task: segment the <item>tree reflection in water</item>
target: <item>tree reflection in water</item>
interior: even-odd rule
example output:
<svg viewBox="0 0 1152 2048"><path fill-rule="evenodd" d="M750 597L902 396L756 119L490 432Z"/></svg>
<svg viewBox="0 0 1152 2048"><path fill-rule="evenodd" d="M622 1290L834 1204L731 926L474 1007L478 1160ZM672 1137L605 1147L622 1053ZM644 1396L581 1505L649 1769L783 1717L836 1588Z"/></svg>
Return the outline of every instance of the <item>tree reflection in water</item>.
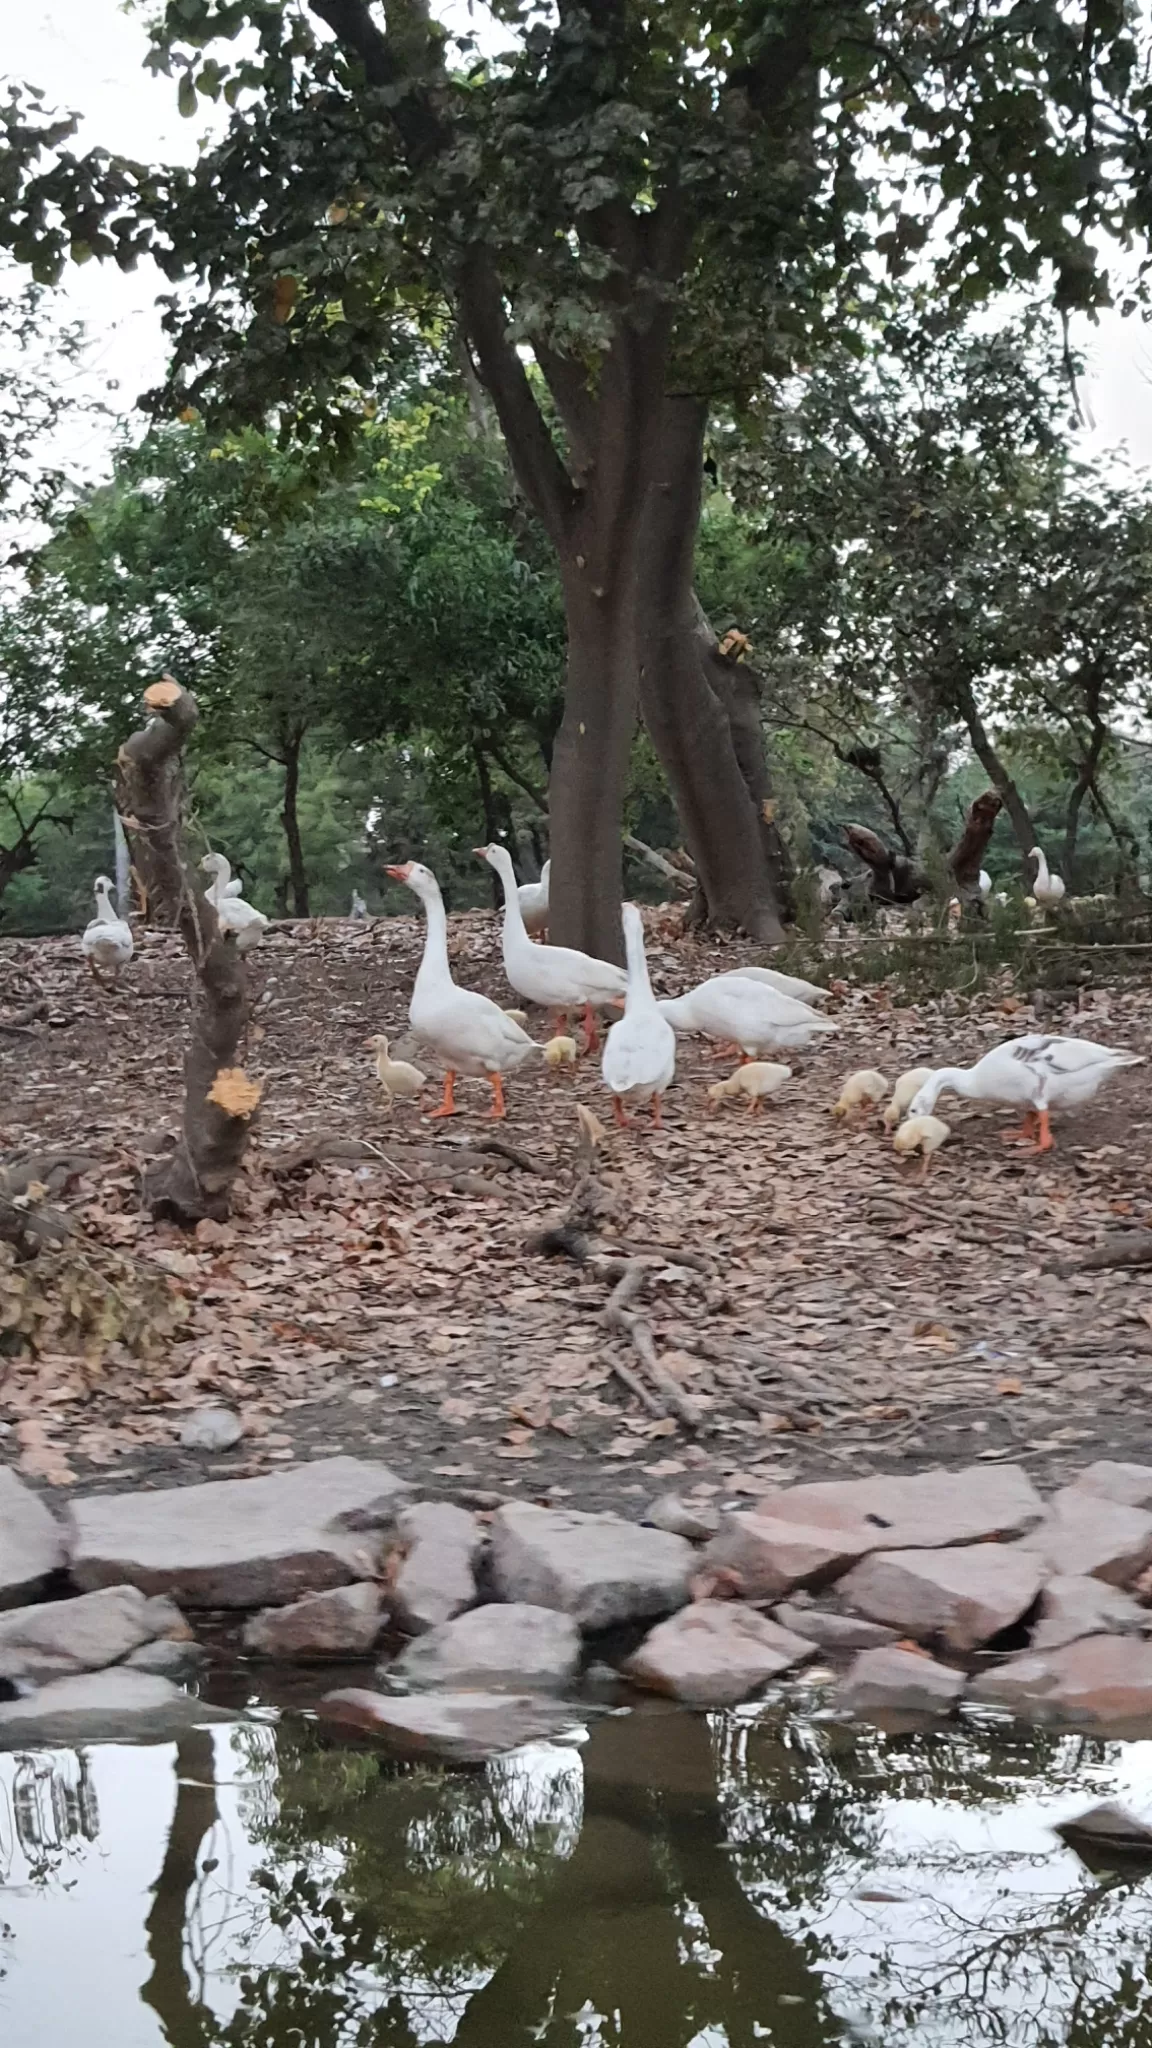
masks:
<svg viewBox="0 0 1152 2048"><path fill-rule="evenodd" d="M599 1722L584 1750L541 1745L478 1772L401 1769L298 1721L189 1734L175 1752L176 1800L161 1870L145 1907L147 1962L141 1993L168 2048L513 2048L532 2041L550 2048L813 2048L867 2041L888 2048L1150 2048L1149 1885L1091 1877L1050 1835L1050 1818L1117 1792L1139 1806L1140 1766L1152 1795L1152 1749L977 1728L888 1736L799 1713L757 1708L708 1719L656 1708ZM34 1759L45 1780L27 1810L83 1822L85 1776L74 1756ZM214 1774L229 1745L236 1768Z"/></svg>

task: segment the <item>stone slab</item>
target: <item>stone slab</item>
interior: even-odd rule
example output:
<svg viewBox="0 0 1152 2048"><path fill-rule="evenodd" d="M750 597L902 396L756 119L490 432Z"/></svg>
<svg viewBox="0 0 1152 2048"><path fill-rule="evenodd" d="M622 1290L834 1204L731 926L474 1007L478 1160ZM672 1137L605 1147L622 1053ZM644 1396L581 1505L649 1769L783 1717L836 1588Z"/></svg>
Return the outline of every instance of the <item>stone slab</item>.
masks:
<svg viewBox="0 0 1152 2048"><path fill-rule="evenodd" d="M70 1504L71 1577L84 1591L127 1582L149 1592L167 1593L183 1607L253 1608L287 1604L307 1593L372 1577L378 1562L381 1532L391 1526L409 1491L385 1465L336 1456L265 1477L214 1482L174 1490L97 1496Z"/></svg>
<svg viewBox="0 0 1152 2048"><path fill-rule="evenodd" d="M1074 1488L1122 1505L1152 1510L1152 1466L1108 1460L1099 1460L1090 1465L1071 1482Z"/></svg>
<svg viewBox="0 0 1152 2048"><path fill-rule="evenodd" d="M776 1519L758 1511L734 1511L724 1514L720 1530L701 1555L701 1573L717 1568L733 1575L739 1592L748 1600L777 1600L800 1588L817 1588L833 1583L873 1548L874 1531L860 1521L836 1527Z"/></svg>
<svg viewBox="0 0 1152 2048"><path fill-rule="evenodd" d="M690 1576L698 1555L684 1538L612 1515L553 1510L512 1502L498 1509L492 1522L492 1561L495 1586L504 1600L555 1608L572 1616L588 1632L672 1612L688 1601Z"/></svg>
<svg viewBox="0 0 1152 2048"><path fill-rule="evenodd" d="M963 1674L939 1664L927 1656L897 1647L882 1647L861 1652L842 1681L838 1692L841 1705L853 1712L891 1711L940 1715L950 1713L963 1692L965 1683Z"/></svg>
<svg viewBox="0 0 1152 2048"><path fill-rule="evenodd" d="M979 1675L972 1683L969 1694L974 1701L1003 1707L1023 1719L1047 1725L1124 1729L1152 1735L1152 1643L1134 1637L1099 1635L1081 1638L1052 1652L1029 1653Z"/></svg>
<svg viewBox="0 0 1152 2048"><path fill-rule="evenodd" d="M953 1471L943 1467L912 1475L877 1475L858 1480L816 1482L780 1489L762 1496L753 1511L754 1515L837 1531L850 1538L858 1551L950 1547L1022 1536L1043 1519L1044 1504L1024 1469L1013 1465L980 1465Z"/></svg>
<svg viewBox="0 0 1152 2048"><path fill-rule="evenodd" d="M245 1624L242 1640L246 1650L267 1658L307 1662L332 1658L366 1656L373 1651L384 1621L381 1591L375 1582L364 1582L310 1594L288 1605L265 1609Z"/></svg>
<svg viewBox="0 0 1152 2048"><path fill-rule="evenodd" d="M1152 1562L1152 1514L1120 1502L1107 1500L1078 1487L1068 1486L1051 1497L1043 1523L1026 1537L1022 1546L1041 1555L1051 1576L1090 1576L1122 1588L1132 1583Z"/></svg>
<svg viewBox="0 0 1152 2048"><path fill-rule="evenodd" d="M164 1677L117 1667L95 1673L58 1680L19 1700L0 1702L0 1750L25 1749L35 1744L172 1739L188 1728L237 1718L188 1695Z"/></svg>
<svg viewBox="0 0 1152 2048"><path fill-rule="evenodd" d="M582 1639L578 1621L558 1610L525 1603L494 1603L473 1609L414 1640L388 1668L388 1679L399 1679L414 1689L441 1687L456 1690L555 1692L564 1691L579 1669Z"/></svg>
<svg viewBox="0 0 1152 2048"><path fill-rule="evenodd" d="M921 1642L937 1642L954 1651L967 1651L986 1643L1021 1619L1036 1602L1045 1577L1042 1559L1015 1546L987 1543L955 1548L880 1552L860 1562L839 1582L838 1597L870 1620L890 1625Z"/></svg>
<svg viewBox="0 0 1152 2048"><path fill-rule="evenodd" d="M717 1708L737 1704L761 1690L770 1680L814 1655L814 1645L741 1602L697 1601L657 1626L624 1665L625 1674L637 1685L699 1708Z"/></svg>
<svg viewBox="0 0 1152 2048"><path fill-rule="evenodd" d="M46 1587L48 1581L66 1562L65 1534L46 1504L7 1467L0 1465L0 1610L36 1598Z"/></svg>
<svg viewBox="0 0 1152 2048"><path fill-rule="evenodd" d="M117 1586L75 1598L23 1607L0 1614L0 1676L18 1677L38 1683L100 1669L118 1663L157 1635L149 1599L134 1586Z"/></svg>
<svg viewBox="0 0 1152 2048"><path fill-rule="evenodd" d="M1086 1576L1056 1576L1047 1583L1041 1594L1038 1620L1031 1633L1032 1650L1054 1649L1085 1636L1103 1633L1139 1633L1152 1622L1152 1616L1131 1597L1097 1578Z"/></svg>
<svg viewBox="0 0 1152 2048"><path fill-rule="evenodd" d="M433 1757L455 1763L480 1763L540 1739L557 1737L579 1728L579 1716L555 1699L505 1693L459 1692L398 1697L352 1687L327 1694L321 1701L317 1712L324 1722L377 1737L396 1755L409 1759Z"/></svg>
<svg viewBox="0 0 1152 2048"><path fill-rule="evenodd" d="M900 1631L856 1616L836 1613L814 1607L806 1607L784 1603L774 1608L774 1620L819 1648L833 1652L848 1652L883 1646L895 1642Z"/></svg>
<svg viewBox="0 0 1152 2048"><path fill-rule="evenodd" d="M390 1598L391 1617L397 1628L417 1635L448 1621L473 1605L477 1597L475 1569L484 1543L480 1527L474 1514L449 1503L419 1502L401 1511L396 1527L407 1552L393 1580Z"/></svg>

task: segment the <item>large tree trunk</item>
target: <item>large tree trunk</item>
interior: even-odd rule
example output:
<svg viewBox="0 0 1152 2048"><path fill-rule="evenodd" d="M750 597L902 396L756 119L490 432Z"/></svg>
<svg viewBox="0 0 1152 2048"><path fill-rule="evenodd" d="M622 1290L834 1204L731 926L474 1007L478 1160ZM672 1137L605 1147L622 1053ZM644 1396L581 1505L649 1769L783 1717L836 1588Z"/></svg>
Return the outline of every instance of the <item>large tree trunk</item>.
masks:
<svg viewBox="0 0 1152 2048"><path fill-rule="evenodd" d="M550 855L549 937L557 944L573 944L599 958L620 962L624 956L621 917L621 827L637 704L635 609L629 589L599 597L580 570L565 577L569 639L565 711L554 749L549 788Z"/></svg>
<svg viewBox="0 0 1152 2048"><path fill-rule="evenodd" d="M200 1854L219 1817L215 1780L214 1742L210 1729L192 1729L177 1740L174 1759L176 1797L162 1868L153 1891L153 1901L146 1924L147 1952L152 1968L138 1995L157 2015L165 2042L187 2048L219 2038L213 2013L193 1993L184 1956L188 1924L199 1876Z"/></svg>
<svg viewBox="0 0 1152 2048"><path fill-rule="evenodd" d="M1002 807L1002 799L996 791L987 791L976 798L970 806L960 838L949 856L949 866L958 887L967 895L978 895L981 865Z"/></svg>
<svg viewBox="0 0 1152 2048"><path fill-rule="evenodd" d="M116 796L151 916L180 932L198 978L200 991L184 1066L185 1090L182 1137L176 1149L148 1173L145 1189L153 1215L192 1225L205 1217L223 1221L229 1213L231 1189L246 1152L257 1095L235 1064L249 1014L246 967L233 937L224 936L208 899L193 889L182 856L183 749L200 715L195 697L168 678L146 690L143 701L151 714L147 725L124 742L117 759Z"/></svg>
<svg viewBox="0 0 1152 2048"><path fill-rule="evenodd" d="M984 725L970 684L953 682L950 693L969 734L973 749L1002 800L1023 858L1027 880L1035 879L1027 858L1035 842L1035 830L1026 806L1010 773L1000 758Z"/></svg>
<svg viewBox="0 0 1152 2048"><path fill-rule="evenodd" d="M766 945L781 942L783 934L762 835L763 822L737 755L728 703L714 686L708 670L713 660L723 662L693 590L695 540L699 521L705 405L696 399L674 398L664 402L659 463L649 494L638 595L639 689L644 722L670 784L712 921L743 930Z"/></svg>
<svg viewBox="0 0 1152 2048"><path fill-rule="evenodd" d="M281 818L286 841L291 889L295 916L301 918L310 917L309 881L305 864L299 824L298 805L302 735L296 735L283 743L284 782Z"/></svg>

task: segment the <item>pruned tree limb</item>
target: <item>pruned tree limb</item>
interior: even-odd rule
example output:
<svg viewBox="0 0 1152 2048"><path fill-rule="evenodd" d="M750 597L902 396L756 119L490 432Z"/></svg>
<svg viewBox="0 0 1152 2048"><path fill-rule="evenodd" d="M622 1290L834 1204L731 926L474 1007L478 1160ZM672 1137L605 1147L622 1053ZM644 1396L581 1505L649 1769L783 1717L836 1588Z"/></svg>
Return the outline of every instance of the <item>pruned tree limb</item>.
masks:
<svg viewBox="0 0 1152 2048"><path fill-rule="evenodd" d="M149 722L124 743L117 758L116 798L151 911L179 931L200 983L191 1040L185 1056L182 1137L174 1152L147 1171L144 1188L153 1214L191 1225L204 1218L224 1220L229 1213L232 1187L243 1162L253 1121L251 1114L233 1114L212 1095L220 1073L234 1069L249 1015L247 971L233 935L222 932L211 903L194 889L185 868L182 848L183 752L200 714L195 697L167 676L144 693Z"/></svg>

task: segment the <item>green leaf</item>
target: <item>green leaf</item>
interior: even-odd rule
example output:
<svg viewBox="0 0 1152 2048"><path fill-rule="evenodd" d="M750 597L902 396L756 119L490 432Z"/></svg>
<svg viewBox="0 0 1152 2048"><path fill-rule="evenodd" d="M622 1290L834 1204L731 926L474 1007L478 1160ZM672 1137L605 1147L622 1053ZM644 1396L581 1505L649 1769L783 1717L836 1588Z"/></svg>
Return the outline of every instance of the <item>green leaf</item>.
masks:
<svg viewBox="0 0 1152 2048"><path fill-rule="evenodd" d="M197 105L197 95L195 83L191 70L182 75L178 90L178 111L183 118L190 118L195 114Z"/></svg>

